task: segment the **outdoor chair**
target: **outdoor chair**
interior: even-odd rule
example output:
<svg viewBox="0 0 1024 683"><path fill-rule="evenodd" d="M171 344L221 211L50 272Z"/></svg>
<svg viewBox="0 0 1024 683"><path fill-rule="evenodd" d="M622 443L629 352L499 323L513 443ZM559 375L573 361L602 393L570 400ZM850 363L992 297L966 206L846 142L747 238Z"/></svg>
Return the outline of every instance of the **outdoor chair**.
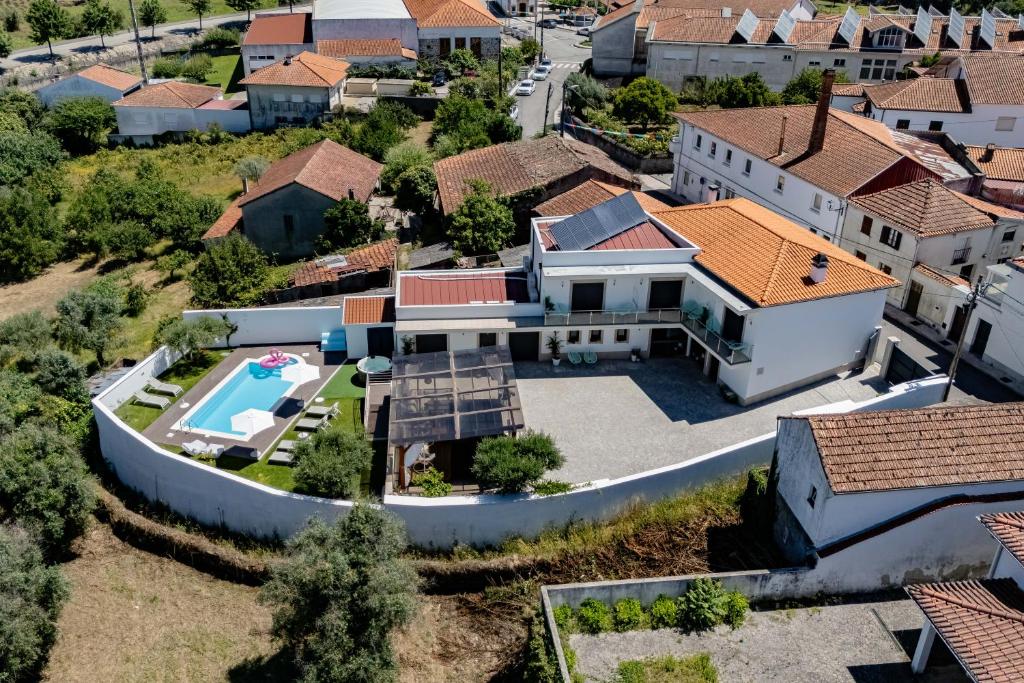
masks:
<svg viewBox="0 0 1024 683"><path fill-rule="evenodd" d="M183 388L177 385L161 381L155 378L150 378L147 384L148 388L157 393L167 394L173 396L177 396L183 393Z"/></svg>
<svg viewBox="0 0 1024 683"><path fill-rule="evenodd" d="M570 363L576 366L580 365L584 361L580 353L576 351L571 351L567 353Z"/></svg>
<svg viewBox="0 0 1024 683"><path fill-rule="evenodd" d="M422 473L427 471L432 465L436 456L436 454L432 452L427 452L419 457L409 465L409 468L412 473Z"/></svg>
<svg viewBox="0 0 1024 683"><path fill-rule="evenodd" d="M335 402L329 406L321 405L314 405L306 410L306 415L310 417L333 417L338 414L339 406L338 402Z"/></svg>
<svg viewBox="0 0 1024 683"><path fill-rule="evenodd" d="M133 396L134 402L146 406L164 409L171 405L171 401L164 397L148 393L144 390L138 390Z"/></svg>
<svg viewBox="0 0 1024 683"><path fill-rule="evenodd" d="M298 421L295 426L295 430L306 431L317 431L322 428L328 423L329 419L326 415L319 418L303 418Z"/></svg>
<svg viewBox="0 0 1024 683"><path fill-rule="evenodd" d="M292 452L282 450L279 448L274 451L268 459L268 463L278 465L292 465L293 463L294 456Z"/></svg>
<svg viewBox="0 0 1024 683"><path fill-rule="evenodd" d="M699 318L701 311L701 307L696 303L691 301L684 304L682 311L685 317L692 320Z"/></svg>
<svg viewBox="0 0 1024 683"><path fill-rule="evenodd" d="M598 361L598 357L595 351L586 351L583 356L583 359L586 364L591 366L595 365Z"/></svg>
<svg viewBox="0 0 1024 683"><path fill-rule="evenodd" d="M182 448L189 456L198 456L206 453L210 449L210 445L200 440L194 440L194 441L183 443Z"/></svg>
<svg viewBox="0 0 1024 683"><path fill-rule="evenodd" d="M294 450L295 446L295 441L291 440L281 440L277 447L277 450L282 451L290 452Z"/></svg>

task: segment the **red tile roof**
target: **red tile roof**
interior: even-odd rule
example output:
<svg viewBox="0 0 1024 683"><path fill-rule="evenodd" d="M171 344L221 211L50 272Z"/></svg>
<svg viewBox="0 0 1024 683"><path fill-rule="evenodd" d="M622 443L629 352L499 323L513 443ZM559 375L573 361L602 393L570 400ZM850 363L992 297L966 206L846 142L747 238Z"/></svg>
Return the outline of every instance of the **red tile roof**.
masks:
<svg viewBox="0 0 1024 683"><path fill-rule="evenodd" d="M306 12L288 14L258 15L252 21L241 45L300 45L312 43L311 14Z"/></svg>
<svg viewBox="0 0 1024 683"><path fill-rule="evenodd" d="M240 197L232 201L222 214L202 236L202 240L206 240L220 238L226 236L238 227L242 221L242 213L239 203Z"/></svg>
<svg viewBox="0 0 1024 683"><path fill-rule="evenodd" d="M417 55L413 50L403 47L399 39L365 39L325 40L317 41L317 53L326 57L337 58L373 56L399 56L409 59L415 59Z"/></svg>
<svg viewBox="0 0 1024 683"><path fill-rule="evenodd" d="M1024 473L1024 402L969 406L941 405L927 408L779 418L785 420L802 420L808 423L819 453L824 471L832 489L837 494L1022 480Z"/></svg>
<svg viewBox="0 0 1024 683"><path fill-rule="evenodd" d="M500 23L484 6L479 0L404 0L409 13L415 18L418 28L495 27L500 27Z"/></svg>
<svg viewBox="0 0 1024 683"><path fill-rule="evenodd" d="M541 217L552 216L568 216L583 212L608 200L627 192L632 192L640 205L647 211L654 211L669 208L667 205L648 195L604 182L593 180L589 180L569 190L546 201L534 208L534 213Z"/></svg>
<svg viewBox="0 0 1024 683"><path fill-rule="evenodd" d="M992 158L987 160L987 148L982 146L966 146L967 155L985 174L988 179L1024 182L1024 149L1000 147L993 147L992 152Z"/></svg>
<svg viewBox="0 0 1024 683"><path fill-rule="evenodd" d="M91 81L123 91L131 89L141 82L141 78L136 75L111 67L105 64L99 63L73 74Z"/></svg>
<svg viewBox="0 0 1024 683"><path fill-rule="evenodd" d="M317 259L305 263L292 273L289 282L290 286L307 286L338 281L344 275L355 272L376 272L382 269L393 267L398 244L397 239L392 238L354 249L342 256Z"/></svg>
<svg viewBox="0 0 1024 683"><path fill-rule="evenodd" d="M657 227L649 222L645 222L593 246L589 250L633 250L666 249L678 248L676 244L670 239Z"/></svg>
<svg viewBox="0 0 1024 683"><path fill-rule="evenodd" d="M896 286L898 281L867 264L846 251L788 220L744 198L736 198L703 205L693 205L652 212L654 217L701 249L695 261L758 306L765 307L884 289ZM819 253L827 255L829 261L827 277L817 284L809 279L811 260Z"/></svg>
<svg viewBox="0 0 1024 683"><path fill-rule="evenodd" d="M305 51L293 57L286 58L253 72L238 83L245 85L278 85L283 86L329 88L335 87L345 79L350 65L343 61Z"/></svg>
<svg viewBox="0 0 1024 683"><path fill-rule="evenodd" d="M953 113L970 113L970 106L963 80L923 77L874 85L866 84L863 87L864 94L874 107L881 109Z"/></svg>
<svg viewBox="0 0 1024 683"><path fill-rule="evenodd" d="M978 517L981 522L1001 545L1020 563L1024 566L1024 512L1018 511L1016 512L1004 512L983 514Z"/></svg>
<svg viewBox="0 0 1024 683"><path fill-rule="evenodd" d="M219 88L176 81L169 81L162 83L146 86L112 103L113 106L130 106L164 108L185 108L194 109L222 94Z"/></svg>
<svg viewBox="0 0 1024 683"><path fill-rule="evenodd" d="M272 164L249 193L239 198L239 204L243 206L292 183L296 183L337 201L348 197L351 188L357 201L366 202L373 193L383 167L376 162L330 140L324 140L296 152Z"/></svg>
<svg viewBox="0 0 1024 683"><path fill-rule="evenodd" d="M964 77L972 104L1013 105L1024 105L1024 55L971 54L962 56L961 61L965 71ZM1013 31L1019 35L1024 32Z"/></svg>
<svg viewBox="0 0 1024 683"><path fill-rule="evenodd" d="M399 306L428 305L466 305L472 303L485 303L506 302L526 303L530 301L526 273L521 270L490 270L458 272L448 271L433 273L426 271L413 271L401 273L399 281Z"/></svg>
<svg viewBox="0 0 1024 683"><path fill-rule="evenodd" d="M967 671L972 680L990 683L1018 683L1024 679L1024 593L1011 578L976 580L908 586L906 590L935 628L938 634Z"/></svg>
<svg viewBox="0 0 1024 683"><path fill-rule="evenodd" d="M391 296L350 296L344 298L343 324L372 324L389 323L395 321L395 298Z"/></svg>
<svg viewBox="0 0 1024 683"><path fill-rule="evenodd" d="M946 287L964 286L969 287L971 283L959 276L938 271L922 263L920 263L914 266L913 270L918 273L939 283Z"/></svg>

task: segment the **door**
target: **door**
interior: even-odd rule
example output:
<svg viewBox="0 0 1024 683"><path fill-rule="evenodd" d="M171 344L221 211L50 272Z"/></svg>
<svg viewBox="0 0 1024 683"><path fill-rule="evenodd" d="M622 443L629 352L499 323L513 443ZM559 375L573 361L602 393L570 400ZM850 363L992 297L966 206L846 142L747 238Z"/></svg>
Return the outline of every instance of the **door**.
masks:
<svg viewBox="0 0 1024 683"><path fill-rule="evenodd" d="M979 320L973 341L970 347L970 353L979 357L983 356L985 352L991 331L992 325L987 321L983 320Z"/></svg>
<svg viewBox="0 0 1024 683"><path fill-rule="evenodd" d="M953 320L948 332L947 338L955 341L958 340L966 320L966 306L958 306L955 311Z"/></svg>
<svg viewBox="0 0 1024 683"><path fill-rule="evenodd" d="M712 382L717 382L720 366L720 360L712 354L708 360L708 367L707 378Z"/></svg>
<svg viewBox="0 0 1024 683"><path fill-rule="evenodd" d="M739 315L725 307L725 314L722 329L722 337L726 340L736 342L742 341L744 322L744 317Z"/></svg>
<svg viewBox="0 0 1024 683"><path fill-rule="evenodd" d="M685 353L686 343L686 336L681 328L656 328L651 330L651 337L649 355L652 358L667 357L679 357Z"/></svg>
<svg viewBox="0 0 1024 683"><path fill-rule="evenodd" d="M372 327L367 329L368 356L379 356L392 357L394 349L394 339L393 328L389 327Z"/></svg>
<svg viewBox="0 0 1024 683"><path fill-rule="evenodd" d="M493 347L497 345L497 333L479 333L478 342L479 348Z"/></svg>
<svg viewBox="0 0 1024 683"><path fill-rule="evenodd" d="M651 281L648 305L648 311L668 309L678 309L681 307L682 287L682 280L673 280L669 281Z"/></svg>
<svg viewBox="0 0 1024 683"><path fill-rule="evenodd" d="M604 282L572 282L571 305L571 311L575 312L582 311L601 311L603 308Z"/></svg>
<svg viewBox="0 0 1024 683"><path fill-rule="evenodd" d="M415 341L415 347L416 353L426 353L448 351L448 339L446 334L417 334Z"/></svg>
<svg viewBox="0 0 1024 683"><path fill-rule="evenodd" d="M510 353L513 361L536 361L539 359L540 337L540 332L514 332L508 334Z"/></svg>
<svg viewBox="0 0 1024 683"><path fill-rule="evenodd" d="M905 312L916 317L917 315L921 297L923 292L923 285L920 283L915 281L911 281L909 287L909 292L906 304L904 308Z"/></svg>

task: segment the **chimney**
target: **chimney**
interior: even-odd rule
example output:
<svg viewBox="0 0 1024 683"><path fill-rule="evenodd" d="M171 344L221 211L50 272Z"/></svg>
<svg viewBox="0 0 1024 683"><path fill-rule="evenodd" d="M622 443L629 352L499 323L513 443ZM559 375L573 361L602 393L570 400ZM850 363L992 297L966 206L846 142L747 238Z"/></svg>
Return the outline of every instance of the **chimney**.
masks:
<svg viewBox="0 0 1024 683"><path fill-rule="evenodd" d="M348 192L348 196L349 200L355 200L355 196L354 189L349 187Z"/></svg>
<svg viewBox="0 0 1024 683"><path fill-rule="evenodd" d="M778 145L777 156L781 156L784 151L785 138L788 118L788 114L784 113L782 116L780 133Z"/></svg>
<svg viewBox="0 0 1024 683"><path fill-rule="evenodd" d="M985 150L979 161L986 162L990 162L993 160L996 147L994 143L989 143L985 145Z"/></svg>
<svg viewBox="0 0 1024 683"><path fill-rule="evenodd" d="M825 136L832 91L835 75L835 69L827 69L823 71L821 88L813 122L808 148L808 153L813 154L821 151L823 147Z"/></svg>
<svg viewBox="0 0 1024 683"><path fill-rule="evenodd" d="M718 184L710 183L705 187L704 196L704 203L710 204L718 201L720 188Z"/></svg>
<svg viewBox="0 0 1024 683"><path fill-rule="evenodd" d="M825 254L818 252L811 260L811 268L809 274L810 280L814 283L821 283L825 281L827 276L828 262L828 258Z"/></svg>
<svg viewBox="0 0 1024 683"><path fill-rule="evenodd" d="M726 18L732 17L732 7L722 7L721 12L721 17Z"/></svg>
<svg viewBox="0 0 1024 683"><path fill-rule="evenodd" d="M288 54L284 59L282 64L286 66L291 65L292 61L292 55Z"/></svg>

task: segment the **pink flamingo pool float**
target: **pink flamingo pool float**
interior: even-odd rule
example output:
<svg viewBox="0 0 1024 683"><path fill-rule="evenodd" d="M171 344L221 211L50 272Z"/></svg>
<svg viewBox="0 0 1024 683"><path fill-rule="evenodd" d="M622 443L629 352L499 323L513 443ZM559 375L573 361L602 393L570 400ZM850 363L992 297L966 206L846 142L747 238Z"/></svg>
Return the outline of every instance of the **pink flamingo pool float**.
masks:
<svg viewBox="0 0 1024 683"><path fill-rule="evenodd" d="M281 368L291 363L293 359L291 359L277 348L273 348L266 357L262 358L259 362L260 366L265 369L274 369Z"/></svg>

